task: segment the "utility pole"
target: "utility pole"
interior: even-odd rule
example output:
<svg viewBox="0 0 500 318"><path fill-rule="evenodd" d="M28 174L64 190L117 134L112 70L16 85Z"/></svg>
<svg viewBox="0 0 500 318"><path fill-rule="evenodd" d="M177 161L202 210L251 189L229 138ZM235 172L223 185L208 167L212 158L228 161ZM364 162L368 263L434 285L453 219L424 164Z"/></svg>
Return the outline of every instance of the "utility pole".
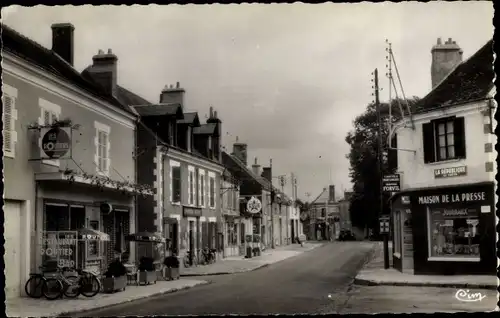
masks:
<svg viewBox="0 0 500 318"><path fill-rule="evenodd" d="M381 117L379 95L378 75L378 71L379 70L375 69L374 74L374 82L375 104L377 113L378 131L378 159L379 181L379 196L380 204L378 216L378 220L380 217L383 213L383 185L382 181L383 175L382 147L382 122ZM384 268L387 269L389 268L389 259L388 238L388 234L383 234L384 244Z"/></svg>

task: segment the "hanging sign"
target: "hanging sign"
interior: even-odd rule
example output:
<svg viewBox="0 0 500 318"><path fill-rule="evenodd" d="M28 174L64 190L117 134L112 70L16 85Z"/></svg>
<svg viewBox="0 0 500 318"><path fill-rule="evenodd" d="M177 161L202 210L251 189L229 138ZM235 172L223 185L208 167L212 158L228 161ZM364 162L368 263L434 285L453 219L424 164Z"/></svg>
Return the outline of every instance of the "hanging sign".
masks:
<svg viewBox="0 0 500 318"><path fill-rule="evenodd" d="M388 216L382 216L379 218L380 224L380 233L383 234L388 234L389 232L389 223L390 217Z"/></svg>
<svg viewBox="0 0 500 318"><path fill-rule="evenodd" d="M71 127L51 127L47 128L41 128L41 159L58 159L67 157L70 152L71 148Z"/></svg>
<svg viewBox="0 0 500 318"><path fill-rule="evenodd" d="M251 198L247 203L247 211L250 213L255 214L260 212L262 208L262 204L260 200L255 197L251 197Z"/></svg>
<svg viewBox="0 0 500 318"><path fill-rule="evenodd" d="M383 176L383 181L382 179L383 187L383 192L389 193L398 192L400 191L400 175L398 174L390 174L392 175L387 175Z"/></svg>

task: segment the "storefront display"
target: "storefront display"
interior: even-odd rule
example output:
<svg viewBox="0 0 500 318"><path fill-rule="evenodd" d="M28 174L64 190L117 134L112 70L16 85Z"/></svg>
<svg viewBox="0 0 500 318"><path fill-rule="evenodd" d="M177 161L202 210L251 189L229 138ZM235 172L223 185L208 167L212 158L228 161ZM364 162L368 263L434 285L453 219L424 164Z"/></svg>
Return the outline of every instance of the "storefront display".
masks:
<svg viewBox="0 0 500 318"><path fill-rule="evenodd" d="M430 235L431 256L443 256L480 257L479 246L480 238L478 228L479 221L477 208L447 209L443 208L439 209L434 208L429 210Z"/></svg>

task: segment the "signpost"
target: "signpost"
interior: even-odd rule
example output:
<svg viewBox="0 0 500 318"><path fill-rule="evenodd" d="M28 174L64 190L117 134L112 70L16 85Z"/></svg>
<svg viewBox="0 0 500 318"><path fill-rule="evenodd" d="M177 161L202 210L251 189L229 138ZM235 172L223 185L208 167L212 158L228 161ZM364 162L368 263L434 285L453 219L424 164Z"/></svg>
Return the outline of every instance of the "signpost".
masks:
<svg viewBox="0 0 500 318"><path fill-rule="evenodd" d="M379 217L380 228L380 232L383 236L384 242L384 268L387 269L389 268L389 255L388 242L390 227L389 228L390 217L387 215L383 215Z"/></svg>
<svg viewBox="0 0 500 318"><path fill-rule="evenodd" d="M383 192L389 193L400 192L400 175L398 174L390 174L392 175L387 175L383 176L382 184Z"/></svg>

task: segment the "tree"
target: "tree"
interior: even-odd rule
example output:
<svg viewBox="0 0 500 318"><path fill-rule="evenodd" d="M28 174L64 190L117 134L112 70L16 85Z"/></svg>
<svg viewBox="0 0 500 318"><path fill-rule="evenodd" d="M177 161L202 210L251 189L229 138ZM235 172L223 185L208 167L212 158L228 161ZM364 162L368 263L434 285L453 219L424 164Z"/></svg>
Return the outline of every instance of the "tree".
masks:
<svg viewBox="0 0 500 318"><path fill-rule="evenodd" d="M378 233L378 218L380 207L380 177L378 163L378 126L376 105L373 103L368 105L365 112L355 118L354 123L354 129L347 134L345 140L350 146L350 153L346 156L350 163L350 171L349 175L353 184L353 194L350 200L350 212L352 225L358 227L364 228L366 226L373 229L375 233ZM382 144L382 174L390 174L395 172L396 166L388 164L392 156L396 154L395 149L388 153L388 145L387 140L388 134L389 112L389 103L380 103L380 109ZM399 104L405 109L405 101L396 99L391 101L391 122L394 123L402 118ZM414 109L419 99L418 97L413 97L407 100L411 110ZM384 203L383 212L388 213L387 195L385 195L383 201ZM408 113L404 110L405 118L408 118Z"/></svg>

